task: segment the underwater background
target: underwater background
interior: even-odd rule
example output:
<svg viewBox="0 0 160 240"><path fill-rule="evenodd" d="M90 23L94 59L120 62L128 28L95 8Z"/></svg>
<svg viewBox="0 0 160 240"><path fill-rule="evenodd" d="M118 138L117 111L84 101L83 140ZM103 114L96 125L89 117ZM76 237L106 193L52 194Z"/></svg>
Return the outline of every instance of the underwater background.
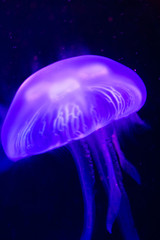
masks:
<svg viewBox="0 0 160 240"><path fill-rule="evenodd" d="M160 169L160 60L159 54L160 32L160 2L156 0L64 0L38 0L32 1L0 0L0 129L8 108L18 88L26 78L39 69L53 62L70 57L86 54L92 54L108 57L125 65L136 71L143 80L147 89L147 101L138 114L147 126L136 126L123 134L120 143L126 157L137 169L141 177L142 185L138 185L127 175L123 173L124 185L130 201L134 221L141 240L160 240L159 221ZM15 163L9 162L0 144L0 240L52 240L80 240L83 224L83 199L77 171L73 158L65 147L43 154L27 158ZM102 185L96 172L96 195L97 213L93 240L123 240L117 223L114 224L112 236L106 231L105 222L107 207L107 199Z"/></svg>

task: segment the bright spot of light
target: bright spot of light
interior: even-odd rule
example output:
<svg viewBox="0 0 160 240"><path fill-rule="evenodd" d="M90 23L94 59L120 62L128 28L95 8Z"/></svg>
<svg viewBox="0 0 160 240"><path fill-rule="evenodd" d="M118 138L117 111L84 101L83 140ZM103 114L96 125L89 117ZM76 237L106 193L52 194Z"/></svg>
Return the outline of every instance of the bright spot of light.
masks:
<svg viewBox="0 0 160 240"><path fill-rule="evenodd" d="M72 92L77 89L80 88L80 84L74 79L72 78L69 78L62 80L60 78L59 82L57 82L53 83L51 87L50 88L48 93L50 98L53 99L57 98L68 93Z"/></svg>
<svg viewBox="0 0 160 240"><path fill-rule="evenodd" d="M78 76L83 79L89 79L103 75L108 74L109 72L109 71L106 66L105 66L101 64L88 64L90 65L86 65L86 66L81 68L78 72Z"/></svg>

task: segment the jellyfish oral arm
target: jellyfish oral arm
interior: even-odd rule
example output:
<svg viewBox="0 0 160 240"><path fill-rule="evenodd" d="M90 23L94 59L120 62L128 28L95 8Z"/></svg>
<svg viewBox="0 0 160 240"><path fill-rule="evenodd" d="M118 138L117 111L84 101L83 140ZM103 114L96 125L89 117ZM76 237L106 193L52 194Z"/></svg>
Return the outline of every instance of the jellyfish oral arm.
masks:
<svg viewBox="0 0 160 240"><path fill-rule="evenodd" d="M117 218L122 233L125 240L139 240L139 239L134 223L127 194L124 188L123 184L123 180L121 170L121 163L127 165L127 172L139 183L139 176L137 171L134 166L124 159L120 161L121 156L122 152L119 145L118 141L117 136L114 136L114 131L110 125L109 127L109 131L105 129L100 129L90 137L88 137L89 141L89 146L90 144L92 154L94 157L94 161L96 165L107 195L108 195L108 206L106 222L106 227L108 232L112 233L112 226Z"/></svg>
<svg viewBox="0 0 160 240"><path fill-rule="evenodd" d="M93 156L94 156L94 161L97 167L100 177L101 180L104 186L106 192L108 196L108 208L107 212L106 227L107 229L111 234L112 230L112 226L116 219L118 215L120 205L121 197L121 192L119 188L118 184L114 171L114 169L111 157L105 140L103 135L99 136L97 134L96 138L90 138L90 141L89 141ZM100 149L98 149L97 145L100 145Z"/></svg>
<svg viewBox="0 0 160 240"><path fill-rule="evenodd" d="M129 201L127 194L123 187L123 190L121 202L119 212L117 218L120 230L122 234L124 239L127 240L140 240L136 229L135 226L132 215L131 210L131 209Z"/></svg>
<svg viewBox="0 0 160 240"><path fill-rule="evenodd" d="M135 167L129 162L128 162L123 153L118 142L118 140L115 132L112 136L112 140L114 144L116 151L119 157L120 164L123 170L129 175L139 184L141 183L140 175L139 174Z"/></svg>
<svg viewBox="0 0 160 240"><path fill-rule="evenodd" d="M92 236L93 226L94 226L95 210L94 186L95 178L94 173L93 164L88 146L83 139L79 141L75 141L67 145L69 149L72 154L76 164L80 180L84 202L84 224L83 231L81 236L81 240L90 240Z"/></svg>

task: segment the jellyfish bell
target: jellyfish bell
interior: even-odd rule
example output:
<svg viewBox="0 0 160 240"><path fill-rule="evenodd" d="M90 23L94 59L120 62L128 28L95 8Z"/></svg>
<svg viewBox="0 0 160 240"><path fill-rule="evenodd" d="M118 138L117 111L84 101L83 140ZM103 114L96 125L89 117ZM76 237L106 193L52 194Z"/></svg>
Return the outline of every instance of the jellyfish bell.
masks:
<svg viewBox="0 0 160 240"><path fill-rule="evenodd" d="M77 165L83 192L85 205L85 221L83 234L81 239L91 239L92 231L94 220L94 199L93 188L94 184L93 177L92 161L91 152L93 152L94 159L100 175L103 179L104 186L109 199L109 204L107 214L107 229L111 232L112 226L118 214L121 203L122 196L126 196L120 176L120 167L118 174L116 171L119 162L130 175L138 181L138 174L135 169L124 157L121 151L114 131L113 122L137 112L144 105L146 98L146 90L144 84L140 78L135 72L123 65L105 57L90 55L84 55L63 60L52 64L38 71L25 80L18 90L13 100L8 112L2 128L1 136L3 147L8 157L15 161L28 156L39 154L64 145L68 144L70 150L73 154ZM125 231L126 239L132 239L130 232ZM135 230L133 236L135 240L139 238ZM106 126L110 126L107 131L101 129ZM132 219L128 206L129 215L126 218ZM118 154L118 160L116 153Z"/></svg>
<svg viewBox="0 0 160 240"><path fill-rule="evenodd" d="M59 147L75 139L79 139L88 135L96 130L106 125L114 119L118 119L128 115L139 110L144 103L146 98L146 91L143 83L137 74L121 64L107 58L98 56L85 56L75 57L54 63L40 70L32 75L21 85L14 98L7 115L2 130L2 143L7 155L12 159L19 159L26 156L41 153L54 148Z"/></svg>

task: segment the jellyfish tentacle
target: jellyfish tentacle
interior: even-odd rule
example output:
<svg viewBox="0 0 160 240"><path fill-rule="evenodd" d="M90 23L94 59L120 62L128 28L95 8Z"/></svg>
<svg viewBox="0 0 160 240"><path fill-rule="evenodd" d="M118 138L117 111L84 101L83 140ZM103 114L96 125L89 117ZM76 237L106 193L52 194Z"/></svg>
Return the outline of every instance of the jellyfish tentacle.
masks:
<svg viewBox="0 0 160 240"><path fill-rule="evenodd" d="M93 227L94 223L95 211L95 205L94 190L95 176L94 172L93 163L91 156L90 151L86 142L82 139L81 141L80 139L81 145L80 143L76 141L69 144L68 147L72 154L76 163L77 168L79 176L82 189L83 196L84 202L84 223L83 232L81 236L81 240L90 240L92 236Z"/></svg>
<svg viewBox="0 0 160 240"><path fill-rule="evenodd" d="M112 140L114 144L114 146L118 156L120 164L123 170L129 175L139 184L141 184L141 181L140 176L138 172L134 166L129 162L128 161L125 157L120 147L116 134L114 133L112 136Z"/></svg>
<svg viewBox="0 0 160 240"><path fill-rule="evenodd" d="M90 144L94 157L94 161L96 165L106 192L108 196L108 201L109 199L107 214L106 221L106 225L107 231L111 233L112 231L112 227L114 222L117 217L119 210L121 199L121 193L114 171L114 169L111 157L104 138L102 136L98 136L98 134L96 135L101 138L95 139L97 138L90 138ZM101 149L97 149L99 144L101 145ZM98 140L98 143L95 142ZM92 146L96 146L96 148L94 147Z"/></svg>

